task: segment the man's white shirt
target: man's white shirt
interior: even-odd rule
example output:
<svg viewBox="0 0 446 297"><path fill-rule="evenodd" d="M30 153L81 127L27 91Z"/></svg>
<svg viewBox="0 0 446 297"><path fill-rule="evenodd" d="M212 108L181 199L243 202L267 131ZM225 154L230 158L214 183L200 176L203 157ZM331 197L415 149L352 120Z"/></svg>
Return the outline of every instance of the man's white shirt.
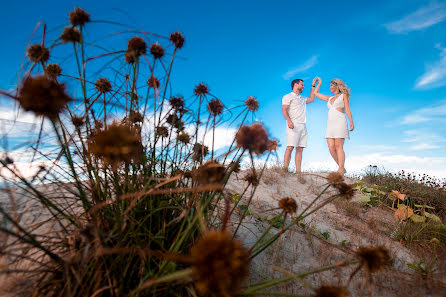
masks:
<svg viewBox="0 0 446 297"><path fill-rule="evenodd" d="M282 101L282 105L287 105L289 106L287 110L290 118L292 122L296 124L299 123L306 123L306 104L307 98L292 92L289 93L283 96Z"/></svg>

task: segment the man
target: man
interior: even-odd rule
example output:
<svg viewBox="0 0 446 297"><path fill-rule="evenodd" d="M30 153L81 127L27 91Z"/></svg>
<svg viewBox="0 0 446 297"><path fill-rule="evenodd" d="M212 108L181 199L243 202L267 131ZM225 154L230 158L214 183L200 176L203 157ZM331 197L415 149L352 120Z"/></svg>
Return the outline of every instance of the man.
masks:
<svg viewBox="0 0 446 297"><path fill-rule="evenodd" d="M295 159L296 173L297 171L299 182L304 183L305 181L301 174L301 165L303 148L307 146L306 114L306 104L313 102L315 98L314 92L317 79L317 76L313 81L309 98L305 98L300 95L305 87L302 79L294 79L291 83L292 92L282 97L282 112L286 120L287 124L286 132L287 142L284 158L284 168L287 172L288 169L293 149L296 148Z"/></svg>

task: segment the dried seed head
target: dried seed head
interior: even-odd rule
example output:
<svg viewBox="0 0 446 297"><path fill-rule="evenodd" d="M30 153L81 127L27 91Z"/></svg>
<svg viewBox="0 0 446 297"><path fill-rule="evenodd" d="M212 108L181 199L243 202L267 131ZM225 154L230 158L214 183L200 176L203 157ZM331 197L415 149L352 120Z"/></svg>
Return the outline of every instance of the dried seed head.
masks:
<svg viewBox="0 0 446 297"><path fill-rule="evenodd" d="M190 141L190 136L185 132L180 133L177 137L177 140L185 144L188 144Z"/></svg>
<svg viewBox="0 0 446 297"><path fill-rule="evenodd" d="M151 88L158 89L160 85L159 80L157 78L152 75L147 81L148 86Z"/></svg>
<svg viewBox="0 0 446 297"><path fill-rule="evenodd" d="M291 214L296 212L297 208L297 204L295 200L295 199L288 197L284 197L286 198L282 198L279 202L279 208L280 208L286 212Z"/></svg>
<svg viewBox="0 0 446 297"><path fill-rule="evenodd" d="M183 47L184 43L185 40L183 36L180 32L176 31L170 35L170 41L174 44L175 48L180 49Z"/></svg>
<svg viewBox="0 0 446 297"><path fill-rule="evenodd" d="M184 108L185 103L183 97L181 96L172 96L169 100L170 105L176 110L183 110Z"/></svg>
<svg viewBox="0 0 446 297"><path fill-rule="evenodd" d="M225 175L225 167L217 162L212 160L210 160L193 171L192 175L195 182L202 185L205 184L220 183L223 179Z"/></svg>
<svg viewBox="0 0 446 297"><path fill-rule="evenodd" d="M24 110L33 112L38 116L44 116L54 120L58 115L66 106L66 104L72 100L65 92L65 85L58 83L44 75L40 75L36 77L30 76L26 78L19 92L17 99L20 105Z"/></svg>
<svg viewBox="0 0 446 297"><path fill-rule="evenodd" d="M128 46L127 50L125 54L125 58L126 62L130 64L135 62L137 57L146 53L147 46L143 38L136 36L135 36L128 41Z"/></svg>
<svg viewBox="0 0 446 297"><path fill-rule="evenodd" d="M72 27L66 27L62 32L60 36L61 39L63 43L73 42L74 44L75 42L80 43L81 41L81 34L78 28Z"/></svg>
<svg viewBox="0 0 446 297"><path fill-rule="evenodd" d="M215 98L216 99L212 99L208 104L207 107L209 111L214 117L221 114L224 106L223 105L223 104L219 99Z"/></svg>
<svg viewBox="0 0 446 297"><path fill-rule="evenodd" d="M143 122L143 118L142 114L138 111L134 112L136 111L131 111L129 116L130 122L134 124L137 123L141 123Z"/></svg>
<svg viewBox="0 0 446 297"><path fill-rule="evenodd" d="M209 93L209 89L208 86L202 83L200 83L195 87L194 91L195 95L200 96L204 96L208 94Z"/></svg>
<svg viewBox="0 0 446 297"><path fill-rule="evenodd" d="M81 127L84 123L84 120L82 116L73 116L72 118L72 122L75 127L77 128Z"/></svg>
<svg viewBox="0 0 446 297"><path fill-rule="evenodd" d="M14 163L14 160L8 156L6 156L3 160L4 164L6 165L10 165Z"/></svg>
<svg viewBox="0 0 446 297"><path fill-rule="evenodd" d="M104 129L94 133L89 142L88 146L91 153L97 157L103 159L106 163L116 167L122 162L130 163L133 160L137 160L141 157L142 151L141 139L137 129L131 126L114 122L114 123Z"/></svg>
<svg viewBox="0 0 446 297"><path fill-rule="evenodd" d="M84 10L79 7L76 7L74 11L70 11L69 16L69 20L72 25L75 26L80 25L78 26L83 26L85 23L90 22L90 15Z"/></svg>
<svg viewBox="0 0 446 297"><path fill-rule="evenodd" d="M95 129L98 130L102 129L103 127L103 122L99 121L100 120L95 120Z"/></svg>
<svg viewBox="0 0 446 297"><path fill-rule="evenodd" d="M177 121L179 120L177 115L174 113L172 113L168 115L166 119L166 122L172 126L174 126Z"/></svg>
<svg viewBox="0 0 446 297"><path fill-rule="evenodd" d="M112 87L110 82L108 79L104 78L100 78L96 81L95 86L95 87L99 92L104 94L110 92Z"/></svg>
<svg viewBox="0 0 446 297"><path fill-rule="evenodd" d="M236 161L237 162L233 161L228 165L229 170L230 169L233 168L233 172L238 173L240 172L241 168L240 162Z"/></svg>
<svg viewBox="0 0 446 297"><path fill-rule="evenodd" d="M254 112L259 109L259 103L254 96L249 96L248 99L246 99L244 103L248 108L250 110Z"/></svg>
<svg viewBox="0 0 446 297"><path fill-rule="evenodd" d="M362 247L357 250L356 255L361 261L361 264L370 272L372 273L382 269L389 265L391 259L389 253L389 252L386 248L382 246L376 247Z"/></svg>
<svg viewBox="0 0 446 297"><path fill-rule="evenodd" d="M326 177L329 184L334 186L337 185L338 185L344 182L344 178L340 173L336 172L332 172L328 174L327 177Z"/></svg>
<svg viewBox="0 0 446 297"><path fill-rule="evenodd" d="M137 36L133 36L128 42L128 46L127 51L134 51L138 56L146 53L147 46L143 38Z"/></svg>
<svg viewBox="0 0 446 297"><path fill-rule="evenodd" d="M349 296L349 293L346 288L342 287L328 286L321 286L315 290L315 297L345 297Z"/></svg>
<svg viewBox="0 0 446 297"><path fill-rule="evenodd" d="M195 143L193 147L193 150L194 154L192 155L192 159L195 161L201 161L208 153L208 147L200 143Z"/></svg>
<svg viewBox="0 0 446 297"><path fill-rule="evenodd" d="M259 184L259 180L254 170L252 170L244 176L243 179L244 180L249 183L249 184L253 186L257 186Z"/></svg>
<svg viewBox="0 0 446 297"><path fill-rule="evenodd" d="M164 55L164 51L163 47L159 44L157 43L155 43L151 45L150 50L151 54L153 55L155 59L161 59Z"/></svg>
<svg viewBox="0 0 446 297"><path fill-rule="evenodd" d="M32 62L37 63L43 62L44 64L49 58L49 50L42 45L40 44L34 44L29 47L27 51L27 55Z"/></svg>
<svg viewBox="0 0 446 297"><path fill-rule="evenodd" d="M276 140L268 140L267 145L267 147L268 151L273 152L271 151L276 151L278 146L278 141Z"/></svg>
<svg viewBox="0 0 446 297"><path fill-rule="evenodd" d="M354 195L354 188L350 185L343 182L344 183L336 184L334 186L344 198L351 199Z"/></svg>
<svg viewBox="0 0 446 297"><path fill-rule="evenodd" d="M52 79L56 79L57 77L61 75L62 70L60 66L57 64L53 64L55 63L47 65L47 66L45 70L46 75L50 78Z"/></svg>
<svg viewBox="0 0 446 297"><path fill-rule="evenodd" d="M243 149L247 149L251 152L259 155L263 154L268 148L268 137L267 133L262 124L258 123L249 126L246 125L241 127L239 131L237 132L236 137L237 145Z"/></svg>
<svg viewBox="0 0 446 297"><path fill-rule="evenodd" d="M235 296L240 290L241 285L249 271L249 253L247 249L242 246L241 242L234 240L232 235L225 231L209 231L203 235L191 249L192 275L196 289L201 295L226 296Z"/></svg>
<svg viewBox="0 0 446 297"><path fill-rule="evenodd" d="M156 131L157 135L158 135L164 138L168 137L168 128L164 126L158 126L157 128L156 126Z"/></svg>

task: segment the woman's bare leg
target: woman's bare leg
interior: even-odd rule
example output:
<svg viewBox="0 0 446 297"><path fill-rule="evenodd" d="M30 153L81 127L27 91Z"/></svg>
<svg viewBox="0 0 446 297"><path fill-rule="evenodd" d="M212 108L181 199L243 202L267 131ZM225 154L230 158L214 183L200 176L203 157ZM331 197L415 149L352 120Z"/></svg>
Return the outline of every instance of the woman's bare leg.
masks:
<svg viewBox="0 0 446 297"><path fill-rule="evenodd" d="M342 174L346 173L345 172L344 164L345 162L345 153L343 149L344 139L342 138L336 138L335 140L334 138L338 163L339 169L338 167L338 172Z"/></svg>
<svg viewBox="0 0 446 297"><path fill-rule="evenodd" d="M338 160L337 151L336 153L335 139L333 138L327 138L327 142L330 153L333 158L338 165L339 165Z"/></svg>

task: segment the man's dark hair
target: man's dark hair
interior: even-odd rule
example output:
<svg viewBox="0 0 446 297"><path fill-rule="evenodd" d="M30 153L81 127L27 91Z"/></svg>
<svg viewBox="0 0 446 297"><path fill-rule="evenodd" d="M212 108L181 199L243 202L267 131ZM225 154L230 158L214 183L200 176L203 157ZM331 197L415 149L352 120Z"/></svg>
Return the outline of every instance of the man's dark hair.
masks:
<svg viewBox="0 0 446 297"><path fill-rule="evenodd" d="M304 81L301 79L294 79L291 83L291 87L293 91L294 87L294 84L299 84L299 83Z"/></svg>

